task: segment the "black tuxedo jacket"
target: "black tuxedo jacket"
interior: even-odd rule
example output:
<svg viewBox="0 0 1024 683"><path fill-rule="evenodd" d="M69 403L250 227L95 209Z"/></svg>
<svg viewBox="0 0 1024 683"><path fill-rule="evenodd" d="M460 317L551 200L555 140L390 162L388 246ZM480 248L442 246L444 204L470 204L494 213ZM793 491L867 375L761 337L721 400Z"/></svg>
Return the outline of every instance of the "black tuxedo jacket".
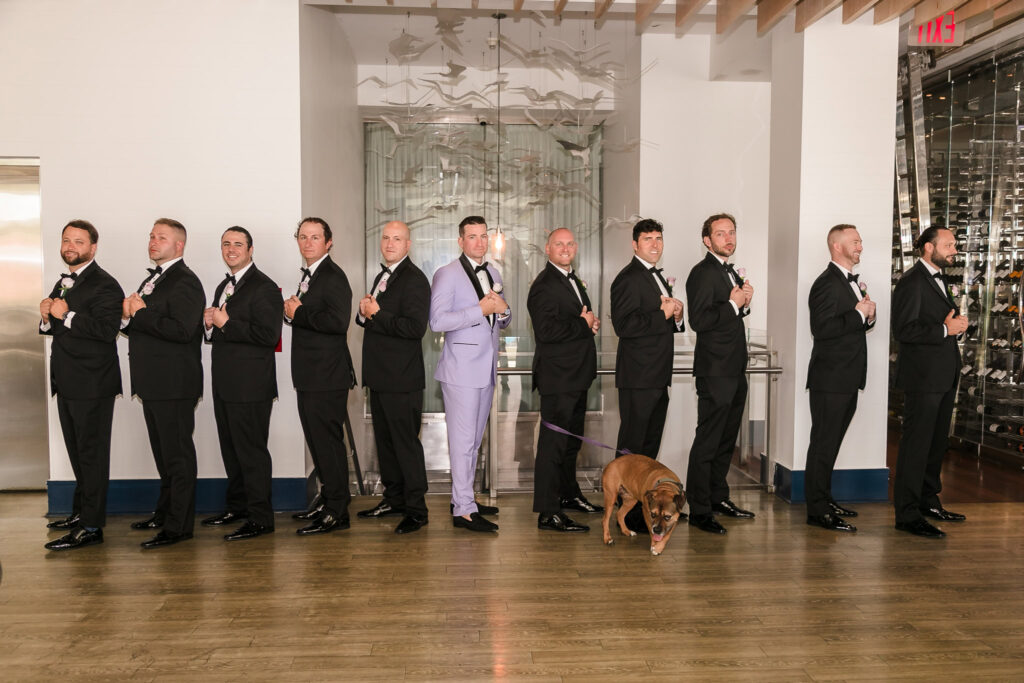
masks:
<svg viewBox="0 0 1024 683"><path fill-rule="evenodd" d="M62 320L49 316L50 329L39 333L52 336L50 372L51 393L70 399L91 399L115 396L122 392L122 381L116 342L120 326L123 291L118 282L94 261L77 278L73 287L68 290L64 298L74 315L69 329ZM60 298L60 281L50 294L50 298Z"/></svg>
<svg viewBox="0 0 1024 683"><path fill-rule="evenodd" d="M733 286L727 270L711 252L707 252L705 258L692 268L686 282L690 326L697 334L694 355L694 375L700 377L729 377L743 374L748 364L746 334L743 318L750 312L742 309L737 313L729 299Z"/></svg>
<svg viewBox="0 0 1024 683"><path fill-rule="evenodd" d="M307 292L301 296L302 305L297 308L291 324L293 329L291 359L293 385L296 390L309 392L349 390L353 385L353 371L346 338L352 307L352 292L344 271L328 256L319 265L309 281Z"/></svg>
<svg viewBox="0 0 1024 683"><path fill-rule="evenodd" d="M666 387L671 383L674 346L673 334L677 331L673 318L666 319L660 307L662 294L652 274L635 256L617 275L613 281L610 293L611 315L614 330L619 339L616 357L616 387L626 389L650 389ZM678 332L686 331L684 326Z"/></svg>
<svg viewBox="0 0 1024 683"><path fill-rule="evenodd" d="M198 278L181 259L172 265L157 279L153 292L144 298L146 307L137 311L123 332L129 337L129 359L132 393L144 400L196 400L203 395L203 370L201 356L205 294Z"/></svg>
<svg viewBox="0 0 1024 683"><path fill-rule="evenodd" d="M542 394L547 394L586 391L596 376L596 349L594 335L581 313L584 305L591 311L591 304L585 288L581 287L582 304L574 291L570 279L559 269L549 262L534 280L529 291L527 305L533 328L536 346L532 368L534 387Z"/></svg>
<svg viewBox="0 0 1024 683"><path fill-rule="evenodd" d="M956 307L920 261L898 280L892 295L892 334L899 343L896 379L896 387L909 392L946 392L956 384L961 366L960 353L955 336L944 336L943 322L947 314Z"/></svg>
<svg viewBox="0 0 1024 683"><path fill-rule="evenodd" d="M855 307L858 301L846 276L831 262L825 270L814 282L809 293L810 325L814 341L808 371L807 388L816 391L852 393L865 388L867 365L866 331L874 326L874 322L865 322Z"/></svg>
<svg viewBox="0 0 1024 683"><path fill-rule="evenodd" d="M380 309L371 320L356 321L357 325L364 327L362 369L363 385L379 392L405 392L422 391L425 387L425 375L422 346L422 340L427 328L430 304L430 283L420 269L408 257L397 266L388 280L384 291L376 296ZM379 271L370 291L375 289L383 271Z"/></svg>
<svg viewBox="0 0 1024 683"><path fill-rule="evenodd" d="M282 296L277 284L253 264L236 283L234 292L224 305L229 318L222 328L213 327L210 335L213 394L225 402L242 403L271 400L277 397L275 349L281 334L282 322L281 310ZM217 286L211 306L216 306L227 283L226 279Z"/></svg>

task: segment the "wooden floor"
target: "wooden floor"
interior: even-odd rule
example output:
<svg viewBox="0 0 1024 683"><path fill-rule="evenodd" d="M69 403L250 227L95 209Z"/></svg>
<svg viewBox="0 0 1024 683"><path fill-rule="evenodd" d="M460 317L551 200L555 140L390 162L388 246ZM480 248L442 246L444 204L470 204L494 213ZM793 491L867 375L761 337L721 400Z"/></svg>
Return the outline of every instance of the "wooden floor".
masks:
<svg viewBox="0 0 1024 683"><path fill-rule="evenodd" d="M742 491L734 499L758 512L754 522L726 521L728 536L718 537L681 527L661 557L651 557L645 539L616 537L614 547L600 544L600 520L590 516L591 533L570 536L537 531L528 494L501 497L500 535L485 536L451 528L445 496L430 496L431 525L407 538L392 534L394 521L354 521L351 531L300 539L290 518L279 514L275 535L228 545L215 530L199 529L194 541L146 552L137 546L148 534L128 530L129 517L110 518L106 544L66 553L46 553L44 494L0 494L0 676L2 680L316 681L528 679L550 681L698 681L1023 680L1024 667L1024 505L1012 503L961 504L952 509L968 514L967 523L945 525L950 537L935 542L895 532L889 504L861 504L857 535L840 535L804 525L805 508L756 491ZM357 498L353 512L376 501Z"/></svg>

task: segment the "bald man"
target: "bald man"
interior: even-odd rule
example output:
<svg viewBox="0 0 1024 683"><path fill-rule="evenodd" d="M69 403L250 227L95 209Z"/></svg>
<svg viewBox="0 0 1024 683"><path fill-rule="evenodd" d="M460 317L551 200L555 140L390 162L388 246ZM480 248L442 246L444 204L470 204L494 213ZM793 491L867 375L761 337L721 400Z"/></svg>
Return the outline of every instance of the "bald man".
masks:
<svg viewBox="0 0 1024 683"><path fill-rule="evenodd" d="M370 405L384 497L376 507L356 513L359 518L378 518L393 515L403 516L394 533L405 534L416 531L427 524L427 509L425 501L427 482L423 447L419 438L425 382L425 375L421 343L427 327L430 301L430 286L426 277L408 256L411 241L409 228L404 222L392 221L383 226L380 247L383 262L369 293L360 300L356 324L364 328L362 369L363 385L370 389Z"/></svg>
<svg viewBox="0 0 1024 683"><path fill-rule="evenodd" d="M533 327L536 344L533 366L534 389L540 393L542 421L582 436L586 407L587 392L596 374L596 351L594 338L601 325L593 311L585 283L577 277L572 265L578 249L572 231L560 227L550 234L545 247L549 261L531 285L527 304ZM557 432L542 424L538 437L534 484L534 512L538 513L538 529L560 532L586 532L590 527L576 522L563 512L563 508L589 513L603 512L603 507L591 504L580 491L576 476L576 459L581 446L580 439Z"/></svg>

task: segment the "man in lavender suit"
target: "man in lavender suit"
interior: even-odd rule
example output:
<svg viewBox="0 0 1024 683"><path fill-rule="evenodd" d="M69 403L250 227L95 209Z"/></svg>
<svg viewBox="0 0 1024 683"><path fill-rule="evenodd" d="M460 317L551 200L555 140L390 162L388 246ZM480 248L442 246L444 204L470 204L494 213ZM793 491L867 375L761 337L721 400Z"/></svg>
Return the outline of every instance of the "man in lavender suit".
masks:
<svg viewBox="0 0 1024 683"><path fill-rule="evenodd" d="M429 323L432 331L445 333L444 345L434 377L441 383L451 464L453 526L481 532L497 531L498 526L480 515L481 509L474 500L473 487L479 447L489 414L494 390L500 330L506 328L511 320L511 311L501 295L502 281L496 269L483 260L489 246L486 220L479 216L469 216L460 223L458 243L462 251L459 258L437 270L432 281Z"/></svg>

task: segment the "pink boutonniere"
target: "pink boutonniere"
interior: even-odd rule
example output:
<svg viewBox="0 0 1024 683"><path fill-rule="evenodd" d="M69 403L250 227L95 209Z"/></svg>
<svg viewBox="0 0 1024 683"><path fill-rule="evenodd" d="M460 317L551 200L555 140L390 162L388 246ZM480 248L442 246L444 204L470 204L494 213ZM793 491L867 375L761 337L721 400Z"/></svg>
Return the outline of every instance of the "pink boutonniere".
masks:
<svg viewBox="0 0 1024 683"><path fill-rule="evenodd" d="M741 267L735 270L742 282L745 282L747 278L747 272L745 268Z"/></svg>
<svg viewBox="0 0 1024 683"><path fill-rule="evenodd" d="M676 279L674 276L669 276L665 278L665 282L667 286L669 296L672 296L674 285L675 287Z"/></svg>
<svg viewBox="0 0 1024 683"><path fill-rule="evenodd" d="M226 286L224 290L225 302L230 299L234 293L235 289L235 285L229 282Z"/></svg>
<svg viewBox="0 0 1024 683"><path fill-rule="evenodd" d="M868 288L866 282L862 281L858 283L858 286L863 296L867 294L867 290Z"/></svg>
<svg viewBox="0 0 1024 683"><path fill-rule="evenodd" d="M585 280L579 279L578 280L578 281L581 287L585 290L588 288L587 282Z"/></svg>
<svg viewBox="0 0 1024 683"><path fill-rule="evenodd" d="M68 290L70 290L74 285L75 280L70 277L66 277L61 279L60 285L61 285L60 297L64 298Z"/></svg>
<svg viewBox="0 0 1024 683"><path fill-rule="evenodd" d="M390 278L382 278L378 285L378 293L382 293L386 291L388 280Z"/></svg>
<svg viewBox="0 0 1024 683"><path fill-rule="evenodd" d="M144 299L147 296L151 295L154 290L154 283L148 280L142 288L141 295Z"/></svg>
<svg viewBox="0 0 1024 683"><path fill-rule="evenodd" d="M301 281L298 288L299 292L299 298L301 299L303 295L307 293L309 288L308 281Z"/></svg>
<svg viewBox="0 0 1024 683"><path fill-rule="evenodd" d="M960 291L957 285L953 284L952 284L948 287L950 287L950 291L952 295L954 298L959 296L960 295Z"/></svg>

